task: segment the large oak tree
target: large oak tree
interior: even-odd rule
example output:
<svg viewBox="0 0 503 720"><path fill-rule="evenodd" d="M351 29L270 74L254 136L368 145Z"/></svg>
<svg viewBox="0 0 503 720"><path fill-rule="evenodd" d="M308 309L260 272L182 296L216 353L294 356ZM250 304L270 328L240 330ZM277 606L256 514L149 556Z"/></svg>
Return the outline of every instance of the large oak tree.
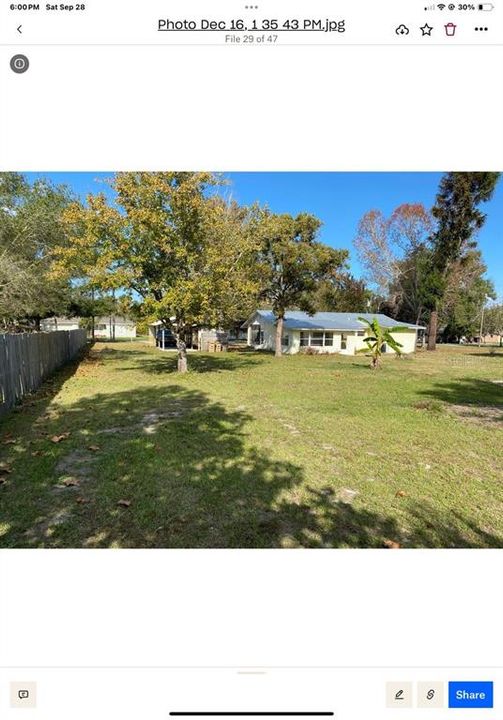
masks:
<svg viewBox="0 0 503 720"><path fill-rule="evenodd" d="M79 269L79 273L92 283L104 289L124 289L143 297L146 312L158 318L172 330L177 340L179 371L187 370L186 335L194 325L221 326L250 312L258 291L256 275L256 235L254 229L259 220L256 208L241 208L225 201L213 191L222 180L210 173L170 172L129 172L117 174L111 182L113 200L103 194L88 197L86 206L76 202L66 214L66 221L72 233L72 241L62 249L54 272Z"/></svg>

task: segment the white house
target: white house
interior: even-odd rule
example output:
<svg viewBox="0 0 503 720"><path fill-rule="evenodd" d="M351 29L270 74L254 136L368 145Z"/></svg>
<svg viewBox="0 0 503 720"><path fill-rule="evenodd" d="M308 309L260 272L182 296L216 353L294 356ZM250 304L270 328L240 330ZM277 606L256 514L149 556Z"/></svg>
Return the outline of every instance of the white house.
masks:
<svg viewBox="0 0 503 720"><path fill-rule="evenodd" d="M136 337L136 326L135 322L125 317L112 315L112 316L95 317L95 337L104 339L125 338L132 338ZM61 330L70 330L79 329L80 325L80 318L52 317L42 320L40 324L41 330L47 332Z"/></svg>
<svg viewBox="0 0 503 720"><path fill-rule="evenodd" d="M422 326L397 321L383 314L319 312L311 316L304 312L296 311L287 311L284 322L282 344L284 353L294 354L308 347L320 352L354 355L358 350L366 348L364 338L367 333L367 326L357 319L362 317L370 321L376 317L383 328L405 327L409 332L403 331L392 335L402 346L402 353L411 353L415 351L418 340L418 334L426 329ZM248 332L247 345L254 348L271 350L275 349L276 320L271 310L257 310L244 324ZM384 347L385 352L395 352L389 347Z"/></svg>
<svg viewBox="0 0 503 720"><path fill-rule="evenodd" d="M114 339L121 338L132 338L136 337L136 323L128 318L122 316L113 315L109 316L103 316L95 318L95 337L98 338Z"/></svg>
<svg viewBox="0 0 503 720"><path fill-rule="evenodd" d="M40 325L41 331L47 332L65 330L72 330L79 329L79 318L53 317L41 320Z"/></svg>

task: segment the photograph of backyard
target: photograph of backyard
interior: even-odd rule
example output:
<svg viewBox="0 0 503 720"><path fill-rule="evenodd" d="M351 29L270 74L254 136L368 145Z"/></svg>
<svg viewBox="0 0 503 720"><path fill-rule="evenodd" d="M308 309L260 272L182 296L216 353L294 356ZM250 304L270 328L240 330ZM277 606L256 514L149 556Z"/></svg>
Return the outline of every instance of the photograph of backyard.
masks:
<svg viewBox="0 0 503 720"><path fill-rule="evenodd" d="M503 548L503 186L497 173L254 173L134 172L126 173L0 173L0 548Z"/></svg>

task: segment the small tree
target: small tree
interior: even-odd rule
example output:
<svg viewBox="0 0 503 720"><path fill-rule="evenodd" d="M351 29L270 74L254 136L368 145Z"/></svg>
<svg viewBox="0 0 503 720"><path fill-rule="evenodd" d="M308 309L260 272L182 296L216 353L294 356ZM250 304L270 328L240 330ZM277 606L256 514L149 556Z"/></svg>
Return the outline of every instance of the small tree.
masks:
<svg viewBox="0 0 503 720"><path fill-rule="evenodd" d="M358 350L359 353L368 353L370 350L371 358L371 368L376 369L380 367L381 360L384 345L389 345L398 355L402 354L401 349L403 346L393 337L392 333L401 332L406 332L408 329L400 326L391 328L383 328L376 317L371 321L359 316L359 321L367 325L369 334L363 339L368 347Z"/></svg>
<svg viewBox="0 0 503 720"><path fill-rule="evenodd" d="M348 254L346 250L338 250L323 244L316 239L321 223L319 219L304 212L294 217L288 214L276 215L265 212L261 228L262 248L260 253L263 289L261 295L271 306L276 319L275 356L281 357L284 318L287 310L296 307L311 313L315 311L315 292L319 282L335 278L347 260Z"/></svg>

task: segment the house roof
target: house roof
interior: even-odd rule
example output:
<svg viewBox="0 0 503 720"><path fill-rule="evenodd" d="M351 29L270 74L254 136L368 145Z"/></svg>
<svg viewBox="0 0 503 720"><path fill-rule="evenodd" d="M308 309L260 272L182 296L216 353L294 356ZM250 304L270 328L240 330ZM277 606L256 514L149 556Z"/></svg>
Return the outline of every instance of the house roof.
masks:
<svg viewBox="0 0 503 720"><path fill-rule="evenodd" d="M311 316L307 313L299 311L287 311L284 322L284 328L294 330L337 330L358 331L367 327L357 318L362 317L370 321L376 317L381 326L386 328L397 327L405 327L416 330L426 328L422 326L398 321L383 314L375 313L353 313L319 312ZM257 322L273 323L277 320L271 310L258 310L244 323L243 327L247 327Z"/></svg>
<svg viewBox="0 0 503 720"><path fill-rule="evenodd" d="M106 324L110 322L112 318L112 323L115 323L117 325L130 325L132 326L137 324L132 320L123 316L116 315L108 315L100 316L95 318L95 322L97 323Z"/></svg>
<svg viewBox="0 0 503 720"><path fill-rule="evenodd" d="M53 316L51 317L45 318L41 320L42 325L45 323L50 324L78 324L80 318L76 317L71 318L65 317L57 317Z"/></svg>

